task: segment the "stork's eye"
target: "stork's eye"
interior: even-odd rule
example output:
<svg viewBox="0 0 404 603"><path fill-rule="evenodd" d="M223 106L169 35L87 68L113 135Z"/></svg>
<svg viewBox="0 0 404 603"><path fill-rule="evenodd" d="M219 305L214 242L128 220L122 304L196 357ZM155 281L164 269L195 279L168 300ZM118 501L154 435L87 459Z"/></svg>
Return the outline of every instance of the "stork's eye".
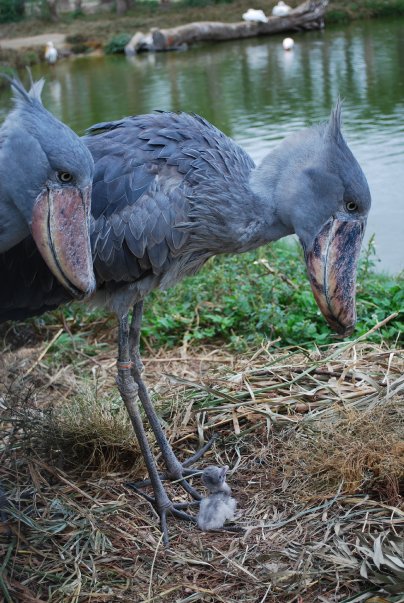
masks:
<svg viewBox="0 0 404 603"><path fill-rule="evenodd" d="M350 201L345 204L347 205L345 205L348 212L354 212L358 210L358 206L355 202L351 201Z"/></svg>
<svg viewBox="0 0 404 603"><path fill-rule="evenodd" d="M57 176L60 182L64 183L68 183L72 181L73 179L73 177L71 173L62 171L63 172L58 172Z"/></svg>

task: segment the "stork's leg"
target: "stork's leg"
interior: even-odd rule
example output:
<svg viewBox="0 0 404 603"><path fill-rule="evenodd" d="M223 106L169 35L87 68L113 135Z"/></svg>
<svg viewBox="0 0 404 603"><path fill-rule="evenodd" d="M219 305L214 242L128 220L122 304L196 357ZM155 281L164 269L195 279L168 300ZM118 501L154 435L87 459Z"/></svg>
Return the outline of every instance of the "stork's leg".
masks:
<svg viewBox="0 0 404 603"><path fill-rule="evenodd" d="M143 302L141 301L134 305L131 325L130 330L130 353L132 361L132 375L138 387L138 395L153 431L162 454L167 470L167 477L173 481L180 481L182 486L191 496L197 500L201 499L200 495L188 482L185 478L195 474L194 470L186 468L191 464L197 461L209 448L214 440L209 442L183 463L178 460L165 434L150 398L148 391L142 378L143 365L141 361L139 348L141 325L143 310Z"/></svg>
<svg viewBox="0 0 404 603"><path fill-rule="evenodd" d="M177 508L175 504L169 499L157 470L153 455L150 448L144 428L137 401L138 387L131 374L131 363L129 347L128 315L119 318L119 339L118 370L117 385L128 412L138 440L139 444L149 475L151 484L153 488L155 497L154 502L161 521L161 527L163 534L163 543L168 544L167 515L170 513L182 519L194 521L193 518L181 510L182 504Z"/></svg>

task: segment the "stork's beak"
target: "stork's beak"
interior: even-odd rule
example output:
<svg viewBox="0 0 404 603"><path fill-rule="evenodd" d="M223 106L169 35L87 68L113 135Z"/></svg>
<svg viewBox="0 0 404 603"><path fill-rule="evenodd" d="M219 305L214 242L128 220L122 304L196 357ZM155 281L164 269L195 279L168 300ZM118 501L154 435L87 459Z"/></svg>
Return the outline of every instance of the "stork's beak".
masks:
<svg viewBox="0 0 404 603"><path fill-rule="evenodd" d="M356 309L355 304L357 267L364 230L365 222L361 220L343 220L336 218L330 218L315 239L311 250L305 253L308 274L315 299L322 313L332 329L345 336L351 334L354 329L356 321Z"/></svg>
<svg viewBox="0 0 404 603"><path fill-rule="evenodd" d="M89 222L91 195L91 185L82 190L73 186L64 186L56 189L48 188L41 193L36 200L34 207L31 227L34 240L39 250L50 269L63 286L69 290L74 297L82 298L91 294L95 288L95 283L89 235Z"/></svg>

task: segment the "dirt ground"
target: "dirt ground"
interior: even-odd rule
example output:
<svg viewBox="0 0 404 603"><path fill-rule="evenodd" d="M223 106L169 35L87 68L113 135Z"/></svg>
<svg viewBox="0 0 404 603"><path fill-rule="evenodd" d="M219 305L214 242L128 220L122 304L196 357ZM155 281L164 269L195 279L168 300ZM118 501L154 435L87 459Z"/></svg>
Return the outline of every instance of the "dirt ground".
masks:
<svg viewBox="0 0 404 603"><path fill-rule="evenodd" d="M56 47L64 46L66 39L66 35L58 33L50 32L51 33L42 34L38 35L19 38L9 38L1 39L0 46L6 49L11 49L18 50L22 48L33 47L44 47L49 40L53 42Z"/></svg>

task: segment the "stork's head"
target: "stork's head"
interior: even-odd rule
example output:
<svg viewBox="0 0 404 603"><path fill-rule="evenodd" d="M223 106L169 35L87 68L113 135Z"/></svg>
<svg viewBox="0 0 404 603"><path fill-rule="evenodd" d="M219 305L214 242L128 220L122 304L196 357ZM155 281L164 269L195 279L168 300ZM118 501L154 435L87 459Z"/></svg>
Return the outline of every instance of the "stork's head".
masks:
<svg viewBox="0 0 404 603"><path fill-rule="evenodd" d="M351 333L356 321L355 299L357 266L361 244L371 201L368 185L363 172L341 134L341 106L338 102L327 123L304 130L285 139L274 153L275 157L271 164L271 170L278 169L275 175L276 185L273 199L277 216L287 232L296 232L303 247L309 278L316 301L331 328L344 335Z"/></svg>
<svg viewBox="0 0 404 603"><path fill-rule="evenodd" d="M202 473L202 479L203 483L210 493L221 492L228 493L232 492L226 482L226 475L229 468L227 465L222 467L214 466L213 465L205 468Z"/></svg>
<svg viewBox="0 0 404 603"><path fill-rule="evenodd" d="M43 107L41 99L43 80L32 84L31 90L27 92L15 77L11 82L14 94L15 108L8 116L1 129L2 148L1 169L3 195L10 209L10 229L15 230L10 235L14 244L25 237L30 231L42 256L58 280L76 297L90 294L94 289L95 285L89 236L90 205L93 170L92 156L80 138L68 127L60 122Z"/></svg>

